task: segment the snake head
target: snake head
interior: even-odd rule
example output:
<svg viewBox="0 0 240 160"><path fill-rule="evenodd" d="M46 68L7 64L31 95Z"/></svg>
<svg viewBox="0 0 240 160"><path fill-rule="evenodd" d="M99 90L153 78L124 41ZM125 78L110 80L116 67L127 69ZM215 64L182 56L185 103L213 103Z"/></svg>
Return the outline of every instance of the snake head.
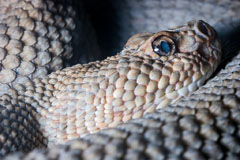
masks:
<svg viewBox="0 0 240 160"><path fill-rule="evenodd" d="M126 44L123 51L121 54L122 55L129 53L124 50L130 50L130 54L145 57L149 57L155 60L160 60L163 62L168 62L172 63L180 58L185 60L187 59L193 62L194 61L200 65L202 65L202 74L206 74L207 71L211 69L211 73L215 70L219 63L221 59L221 46L215 30L208 24L201 20L196 21L191 21L184 25L180 26L153 34L154 33L144 33L135 35L130 38Z"/></svg>
<svg viewBox="0 0 240 160"><path fill-rule="evenodd" d="M161 57L161 59L165 61L171 59L171 55L176 55L180 53L183 53L187 55L198 55L212 62L212 61L219 60L221 56L221 47L215 31L210 25L201 20L197 21L192 21L187 23L186 25L177 27L173 29L170 29L166 31L162 31L152 35L144 44L140 46L140 50L144 50L145 54L152 56L154 58Z"/></svg>
<svg viewBox="0 0 240 160"><path fill-rule="evenodd" d="M215 30L208 24L201 20L196 21L191 21L184 25L180 26L153 34L151 33L147 33L137 34L131 37L126 44L124 48L134 50L134 54L143 56L147 55L155 59L160 59L163 61L168 61L176 57L180 54L185 54L185 56L197 55L202 57L213 65L220 62L221 56L221 46ZM140 50L142 52L136 52Z"/></svg>
<svg viewBox="0 0 240 160"><path fill-rule="evenodd" d="M139 34L134 36L130 38L125 46L125 48L120 55L136 56L153 61L153 65L157 67L161 73L162 77L164 77L164 84L161 88L162 81L158 81L158 88L163 89L166 95L165 98L167 98L174 103L174 99L179 96L185 96L189 93L195 90L204 83L206 79L210 77L217 67L220 61L221 57L221 47L220 42L214 29L208 24L201 20L189 22L185 25L164 31L159 32L154 34L150 33ZM172 94L168 94L168 92Z"/></svg>

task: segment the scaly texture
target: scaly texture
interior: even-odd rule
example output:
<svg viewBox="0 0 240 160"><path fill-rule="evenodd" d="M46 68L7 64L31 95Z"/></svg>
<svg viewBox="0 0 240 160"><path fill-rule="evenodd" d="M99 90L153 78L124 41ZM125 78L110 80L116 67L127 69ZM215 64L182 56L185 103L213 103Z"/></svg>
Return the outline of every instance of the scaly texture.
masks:
<svg viewBox="0 0 240 160"><path fill-rule="evenodd" d="M87 50L84 50L85 43L91 43L92 47L89 51L91 60L99 58L99 49L95 47L94 38L90 41L87 37L84 42L78 40L73 35L81 36L85 37L85 33L89 38L94 37L89 30L88 33L85 27L78 24L81 20L88 28L88 23L85 17L85 15L80 12L81 18L76 15L76 11L71 6L64 3L65 6L58 1L49 0L45 1L39 0L29 1L17 0L1 0L0 3L0 77L0 95L7 93L7 90L13 87L18 83L24 84L37 77L43 77L54 71L61 69L65 66L69 65L69 61L80 62L88 62L87 55ZM82 47L73 55L73 49L74 45ZM77 34L75 32L80 30L82 31ZM80 56L85 52L85 56ZM75 60L71 60L72 55Z"/></svg>
<svg viewBox="0 0 240 160"><path fill-rule="evenodd" d="M148 159L196 159L200 160L211 159L239 160L240 154L240 71L240 53L223 69L213 78L204 85L198 90L187 96L174 105L170 105L165 108L156 111L156 113L147 114L141 118L129 121L128 123L119 125L114 128L102 130L96 134L89 135L79 140L70 141L67 145L60 145L44 150L37 149L27 154L19 153L7 156L4 160L14 159L31 160L40 159L49 160L72 159L77 160L84 159L88 160L95 159L127 159L131 160Z"/></svg>
<svg viewBox="0 0 240 160"><path fill-rule="evenodd" d="M38 112L37 120L40 126L39 129L48 140L48 144L55 144L62 143L75 138L79 138L89 133L93 133L108 127L113 127L120 123L139 118L149 112L153 112L175 102L181 97L197 89L213 72L220 61L221 55L221 47L214 29L206 23L202 21L194 21L182 26L153 34L138 34L129 39L122 52L116 56L110 57L102 61L98 61L83 65L78 65L54 72L45 78L36 79L24 85L19 83L14 89L9 90L9 94L1 97L1 105L11 112L17 107L24 107L28 104L33 107L30 112ZM2 154L6 153L12 145L18 134L10 134L6 136L3 134ZM10 132L16 128L9 127L3 123L4 127ZM21 125L22 122L17 121L18 114L13 121ZM35 144L42 136L31 140ZM34 132L30 130L28 134L34 137ZM16 130L21 132L25 128L20 128ZM8 116L3 113L3 118ZM24 125L28 123L26 118Z"/></svg>

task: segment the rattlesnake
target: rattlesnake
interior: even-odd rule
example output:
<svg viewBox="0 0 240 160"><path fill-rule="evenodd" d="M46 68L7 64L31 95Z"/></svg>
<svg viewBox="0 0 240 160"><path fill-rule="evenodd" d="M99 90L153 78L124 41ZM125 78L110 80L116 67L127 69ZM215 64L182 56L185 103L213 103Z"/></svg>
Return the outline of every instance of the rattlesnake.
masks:
<svg viewBox="0 0 240 160"><path fill-rule="evenodd" d="M74 138L78 138L88 132L93 133L100 129L108 126L112 127L123 121L138 118L147 112L152 112L159 108L158 113L145 115L144 119L139 119L119 126L115 129L105 130L95 135L86 136L83 140L75 141L62 148L58 148L55 155L54 147L45 153L36 151L29 154L27 158L43 154L49 158L62 156L78 156L82 153L83 158L93 158L97 156L108 158L121 158L126 151L126 158L134 158L134 156L144 156L139 158L162 158L166 156L170 158L180 157L197 159L206 157L225 158L233 158L239 154L238 134L239 130L236 126L238 114L238 100L236 96L222 96L223 104L213 101L219 101L219 94L238 94L237 90L231 90L224 88L228 83L224 81L224 70L219 74L223 77L216 80L222 84L223 88L215 90L214 79L208 83L209 87L214 87L210 91L203 88L198 91L199 95L194 94L178 102L176 106L164 107L180 96L185 96L189 91L193 91L203 83L211 74L215 70L220 59L220 46L215 38L215 33L211 27L202 21L188 22L188 25L178 28L153 34L147 33L134 36L130 39L123 50L119 55L84 65L78 65L51 74L45 78L35 79L26 84L14 85L15 89L11 89L11 94L3 95L1 99L3 118L11 117L9 121L4 120L2 124L6 127L11 124L10 134L1 136L6 146L22 147L44 146L48 143L44 137L48 137L49 143L61 143ZM232 130L220 136L216 132L226 131L225 127L218 124L225 123L226 117L233 125ZM31 136L21 144L21 136L14 128L19 126L23 122L22 135ZM235 110L235 115L225 113L221 118L217 117L223 112L218 108L226 108L231 107L230 111ZM217 156L207 151L210 146L220 154ZM105 109L106 121L102 121L103 114L102 108L104 104ZM232 78L236 78L237 73L230 63L230 71L236 72ZM214 143L219 141L225 148L220 148ZM26 115L35 121L26 122ZM122 108L127 112L126 117L122 116ZM231 88L236 88L238 84L237 80ZM109 94L108 99L102 98L104 94ZM211 125L223 128L215 130ZM39 127L34 126L37 118ZM207 97L207 92L215 94ZM125 143L129 149L122 148ZM102 146L109 141L109 146ZM127 108L130 107L139 109L133 110ZM113 119L112 115L111 110L115 112ZM183 79L186 83L180 81L177 79ZM93 150L96 155L90 155ZM91 113L98 113L96 117ZM127 139L122 143L120 139ZM170 52L170 56L164 55ZM18 154L13 156L22 157ZM208 101L204 103L201 99ZM157 131L158 126L161 132ZM160 89L156 91L156 86ZM155 98L151 93L155 93ZM34 134L38 134L36 139ZM95 122L91 121L93 117ZM68 151L69 147L73 149ZM182 74L185 69L185 74ZM188 137L191 137L189 142Z"/></svg>

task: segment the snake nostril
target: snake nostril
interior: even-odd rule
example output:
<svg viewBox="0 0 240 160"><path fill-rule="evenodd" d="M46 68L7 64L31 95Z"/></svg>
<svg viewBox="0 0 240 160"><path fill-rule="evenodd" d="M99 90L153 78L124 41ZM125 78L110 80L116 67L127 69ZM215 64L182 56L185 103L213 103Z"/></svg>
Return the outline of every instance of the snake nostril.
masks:
<svg viewBox="0 0 240 160"><path fill-rule="evenodd" d="M209 31L205 23L203 22L199 22L198 25L199 32L200 30L203 34L208 35L209 35Z"/></svg>

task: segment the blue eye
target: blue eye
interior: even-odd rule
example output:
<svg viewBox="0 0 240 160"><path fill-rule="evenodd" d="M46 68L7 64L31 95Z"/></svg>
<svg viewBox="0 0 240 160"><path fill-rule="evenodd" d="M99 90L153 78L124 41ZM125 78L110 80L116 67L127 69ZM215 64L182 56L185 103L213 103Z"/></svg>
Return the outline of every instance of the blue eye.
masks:
<svg viewBox="0 0 240 160"><path fill-rule="evenodd" d="M172 49L172 45L166 41L156 39L158 40L154 41L152 45L153 49L154 52L161 56L164 56L170 54L170 53Z"/></svg>
<svg viewBox="0 0 240 160"><path fill-rule="evenodd" d="M161 41L160 46L160 50L166 54L168 54L170 51L170 47L168 43L164 41Z"/></svg>

